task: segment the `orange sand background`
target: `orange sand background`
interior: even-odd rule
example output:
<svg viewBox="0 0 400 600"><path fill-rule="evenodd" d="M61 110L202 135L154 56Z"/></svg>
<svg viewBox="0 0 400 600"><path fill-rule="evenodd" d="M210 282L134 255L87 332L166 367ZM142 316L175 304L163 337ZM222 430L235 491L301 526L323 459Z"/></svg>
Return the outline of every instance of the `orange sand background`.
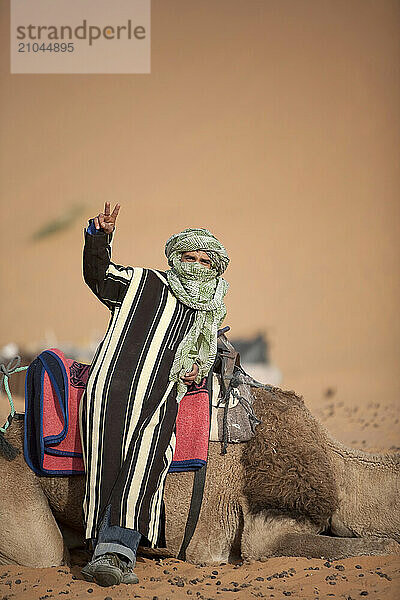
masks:
<svg viewBox="0 0 400 600"><path fill-rule="evenodd" d="M7 0L0 0L0 128L1 263L0 346L11 341L26 344L45 339L85 344L105 330L108 314L83 283L81 272L82 228L86 219L101 210L105 200L122 203L113 257L121 263L163 268L163 242L173 233L189 225L209 227L227 246L232 260L226 276L231 285L227 300L229 324L234 338L265 331L271 343L271 359L283 370L283 385L303 394L309 406L334 435L351 445L366 448L400 446L398 414L400 383L398 363L400 334L399 230L400 2L387 0L202 0L152 1L152 75L9 75L9 8ZM391 600L399 597L399 557L366 557L341 561L346 570L339 573L336 588L325 579L333 570L317 560L277 559L240 568L220 567L222 584L253 582L234 596L239 599L253 598L254 593L281 599L286 589L296 598L328 597L357 598L367 589L371 598ZM186 589L217 599L219 588L205 586L212 570L179 564L176 573L185 578L206 577L198 586L186 583L182 589L166 582L165 567L174 575L173 562L162 565L143 560L137 564L142 588L93 591L91 598L187 598ZM88 597L89 584L71 579L79 568L68 571L2 568L0 592L21 600L69 590L71 598ZM41 226L83 203L83 213L68 230L34 243L30 238ZM273 580L274 590L254 578L296 568L294 579ZM377 574L378 568L392 579Z"/></svg>

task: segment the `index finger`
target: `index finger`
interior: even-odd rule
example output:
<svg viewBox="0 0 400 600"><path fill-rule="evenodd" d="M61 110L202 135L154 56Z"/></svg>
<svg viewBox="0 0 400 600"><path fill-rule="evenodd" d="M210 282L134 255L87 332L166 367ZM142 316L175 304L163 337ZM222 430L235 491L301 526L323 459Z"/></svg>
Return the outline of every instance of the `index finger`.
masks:
<svg viewBox="0 0 400 600"><path fill-rule="evenodd" d="M120 205L118 204L116 204L115 208L114 208L112 213L111 216L115 218L116 218L118 214L120 209Z"/></svg>
<svg viewBox="0 0 400 600"><path fill-rule="evenodd" d="M111 215L110 214L110 202L105 202L104 214L107 216Z"/></svg>

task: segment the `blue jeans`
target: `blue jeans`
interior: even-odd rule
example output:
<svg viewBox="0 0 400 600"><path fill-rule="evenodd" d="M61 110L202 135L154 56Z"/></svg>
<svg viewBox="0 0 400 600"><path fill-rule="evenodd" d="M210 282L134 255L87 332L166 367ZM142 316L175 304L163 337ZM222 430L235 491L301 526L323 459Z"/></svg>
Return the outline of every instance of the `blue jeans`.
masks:
<svg viewBox="0 0 400 600"><path fill-rule="evenodd" d="M108 504L100 524L98 537L93 556L95 558L106 553L117 553L127 558L129 562L129 566L134 567L136 562L136 552L141 538L141 534L134 530L114 525L110 526L110 518L111 506Z"/></svg>

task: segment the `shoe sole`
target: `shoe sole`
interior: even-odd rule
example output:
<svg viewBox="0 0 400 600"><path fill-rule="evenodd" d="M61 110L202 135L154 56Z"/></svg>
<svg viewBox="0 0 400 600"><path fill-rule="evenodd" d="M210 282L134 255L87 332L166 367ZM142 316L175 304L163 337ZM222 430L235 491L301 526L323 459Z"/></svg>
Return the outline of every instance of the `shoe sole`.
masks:
<svg viewBox="0 0 400 600"><path fill-rule="evenodd" d="M100 577L103 582L106 581L106 583L100 583L96 577L100 570L99 566L94 574L86 572L83 569L81 572L83 576L86 581L91 583L95 582L104 587L107 587L111 585L117 585L118 583L109 583L110 579L109 580L110 571L113 570L113 575L117 575L113 568L102 567L100 573ZM129 573L123 575L121 580L119 583L128 584L135 584L139 582L139 580L135 573ZM106 569L108 571L105 573Z"/></svg>
<svg viewBox="0 0 400 600"><path fill-rule="evenodd" d="M123 575L122 582L124 584L135 584L139 582L139 580L135 573L128 573L130 574Z"/></svg>
<svg viewBox="0 0 400 600"><path fill-rule="evenodd" d="M123 578L122 572L117 568L112 567L108 567L106 565L97 567L93 575L94 581L99 585L103 587L107 587L115 585L118 585L122 582Z"/></svg>

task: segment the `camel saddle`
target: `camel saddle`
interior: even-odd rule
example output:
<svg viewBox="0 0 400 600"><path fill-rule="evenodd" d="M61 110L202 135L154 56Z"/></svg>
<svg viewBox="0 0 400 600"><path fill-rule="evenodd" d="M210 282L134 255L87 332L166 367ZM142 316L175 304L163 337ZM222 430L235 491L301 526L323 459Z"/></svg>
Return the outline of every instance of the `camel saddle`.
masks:
<svg viewBox="0 0 400 600"><path fill-rule="evenodd" d="M210 437L210 441L219 441L223 443L222 453L226 453L227 444L249 441L254 435L256 426L260 423L259 419L255 416L253 408L253 397L250 390L251 386L259 387L261 385L248 375L244 371L240 364L240 356L225 334L229 327L218 332L218 350L216 362L214 367Z"/></svg>

